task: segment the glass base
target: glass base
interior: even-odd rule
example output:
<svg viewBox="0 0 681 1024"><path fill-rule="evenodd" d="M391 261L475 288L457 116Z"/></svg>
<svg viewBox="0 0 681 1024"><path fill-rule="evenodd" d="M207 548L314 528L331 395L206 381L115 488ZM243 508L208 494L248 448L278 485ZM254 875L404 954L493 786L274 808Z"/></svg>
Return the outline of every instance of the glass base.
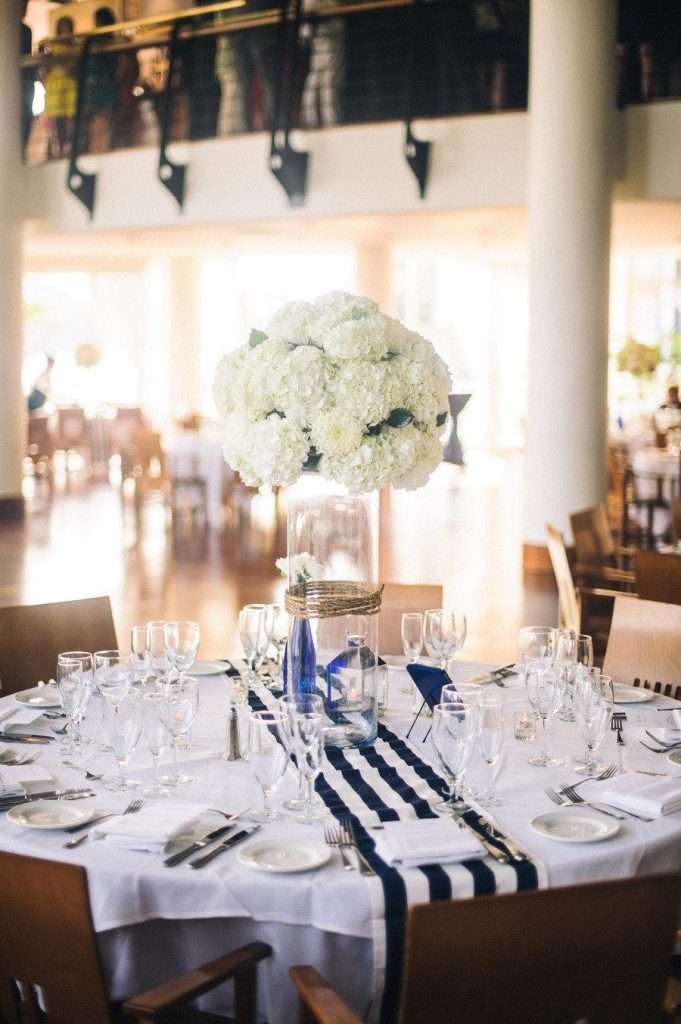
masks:
<svg viewBox="0 0 681 1024"><path fill-rule="evenodd" d="M553 757L549 755L542 754L542 755L528 759L528 764L535 766L546 767L557 767L561 766L565 763L563 758L557 757Z"/></svg>
<svg viewBox="0 0 681 1024"><path fill-rule="evenodd" d="M306 804L305 800L297 798L293 798L289 800L283 802L283 807L289 810L297 812L303 810Z"/></svg>
<svg viewBox="0 0 681 1024"><path fill-rule="evenodd" d="M324 804L320 807L313 804L309 810L304 810L302 814L297 815L296 821L305 824L317 824L325 819L329 812Z"/></svg>
<svg viewBox="0 0 681 1024"><path fill-rule="evenodd" d="M154 798L160 798L169 797L171 793L170 789L158 784L149 787L145 787L142 791L145 797Z"/></svg>
<svg viewBox="0 0 681 1024"><path fill-rule="evenodd" d="M559 720L563 722L572 723L576 721L574 713L571 708L564 708L558 715Z"/></svg>
<svg viewBox="0 0 681 1024"><path fill-rule="evenodd" d="M573 763L581 765L587 764L589 760L588 754L583 754L577 756L573 758Z"/></svg>
<svg viewBox="0 0 681 1024"><path fill-rule="evenodd" d="M580 767L574 769L575 773L589 777L598 777L604 770L605 766L603 762L594 761L594 762L584 764Z"/></svg>
<svg viewBox="0 0 681 1024"><path fill-rule="evenodd" d="M141 788L142 784L140 781L128 778L121 779L117 776L103 779L103 783L106 789L115 792L122 792Z"/></svg>
<svg viewBox="0 0 681 1024"><path fill-rule="evenodd" d="M483 807L494 807L506 805L506 800L494 795L489 796L483 796L479 797L477 802Z"/></svg>
<svg viewBox="0 0 681 1024"><path fill-rule="evenodd" d="M260 810L252 810L247 816L249 820L264 823L278 822L283 820L282 815L276 809L270 808L263 808Z"/></svg>
<svg viewBox="0 0 681 1024"><path fill-rule="evenodd" d="M194 777L178 771L172 774L173 775L162 776L160 782L166 786L175 786L188 785L193 783L196 781Z"/></svg>

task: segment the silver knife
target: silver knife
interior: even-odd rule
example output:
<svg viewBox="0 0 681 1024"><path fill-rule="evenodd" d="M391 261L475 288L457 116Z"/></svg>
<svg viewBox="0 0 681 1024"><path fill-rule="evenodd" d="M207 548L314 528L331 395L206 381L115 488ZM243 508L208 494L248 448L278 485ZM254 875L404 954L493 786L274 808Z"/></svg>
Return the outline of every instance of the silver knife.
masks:
<svg viewBox="0 0 681 1024"><path fill-rule="evenodd" d="M528 859L528 855L518 847L507 837L494 828L486 819L479 819L479 826L489 835L491 841L501 847L506 849L514 861L524 861Z"/></svg>
<svg viewBox="0 0 681 1024"><path fill-rule="evenodd" d="M214 849L193 861L188 865L193 868L202 868L216 857L252 834L259 829L260 825L252 825L238 832L223 842L218 844Z"/></svg>
<svg viewBox="0 0 681 1024"><path fill-rule="evenodd" d="M80 799L95 796L94 790L89 789L83 789L79 790L55 790L14 797L0 798L0 811L8 810L16 806L20 806L26 803L44 799Z"/></svg>
<svg viewBox="0 0 681 1024"><path fill-rule="evenodd" d="M53 737L49 737L44 735L30 734L16 734L0 732L0 739L5 740L12 743L17 742L46 744L52 742Z"/></svg>
<svg viewBox="0 0 681 1024"><path fill-rule="evenodd" d="M457 823L460 827L464 827L478 839L488 853L501 863L508 863L509 857L499 848L495 846L467 822L463 818L459 818Z"/></svg>
<svg viewBox="0 0 681 1024"><path fill-rule="evenodd" d="M219 838L235 827L235 820L208 833L185 848L165 859L163 862L164 866L172 867L178 864L195 852L199 851L216 839Z"/></svg>

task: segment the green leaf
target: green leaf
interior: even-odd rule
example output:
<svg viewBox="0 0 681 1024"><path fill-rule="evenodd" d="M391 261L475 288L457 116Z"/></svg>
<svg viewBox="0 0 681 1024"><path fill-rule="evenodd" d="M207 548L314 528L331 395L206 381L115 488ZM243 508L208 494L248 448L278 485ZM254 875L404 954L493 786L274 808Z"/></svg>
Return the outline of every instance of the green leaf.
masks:
<svg viewBox="0 0 681 1024"><path fill-rule="evenodd" d="M276 409L274 409L267 413L267 417L275 415L282 419L285 418L285 413L275 408Z"/></svg>
<svg viewBox="0 0 681 1024"><path fill-rule="evenodd" d="M267 340L268 336L265 332L257 329L251 329L248 343L250 348L256 348L266 340Z"/></svg>
<svg viewBox="0 0 681 1024"><path fill-rule="evenodd" d="M321 457L321 453L319 453L313 445L309 447L307 459L303 466L303 471L317 471Z"/></svg>
<svg viewBox="0 0 681 1024"><path fill-rule="evenodd" d="M365 432L365 436L377 436L380 434L383 423L381 422L374 424L370 424L367 428Z"/></svg>
<svg viewBox="0 0 681 1024"><path fill-rule="evenodd" d="M408 425L414 420L414 416L407 408L399 408L392 410L386 421L388 425L394 428L400 428Z"/></svg>
<svg viewBox="0 0 681 1024"><path fill-rule="evenodd" d="M436 422L436 427L440 427L444 425L446 421L448 413L446 412L442 412L437 415Z"/></svg>
<svg viewBox="0 0 681 1024"><path fill-rule="evenodd" d="M367 310L360 307L353 307L351 314L351 318L354 320L360 320L364 318L368 315Z"/></svg>

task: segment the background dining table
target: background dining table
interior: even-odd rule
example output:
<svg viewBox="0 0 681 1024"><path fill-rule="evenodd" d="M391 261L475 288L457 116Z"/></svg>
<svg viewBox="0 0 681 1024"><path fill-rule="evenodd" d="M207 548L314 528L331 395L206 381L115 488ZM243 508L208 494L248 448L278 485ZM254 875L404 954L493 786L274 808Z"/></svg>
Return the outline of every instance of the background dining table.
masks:
<svg viewBox="0 0 681 1024"><path fill-rule="evenodd" d="M223 854L201 871L193 871L186 862L174 868L165 867L157 853L115 849L104 839L91 839L72 851L64 848L64 831L36 831L14 824L0 813L0 846L2 850L82 864L87 870L93 918L112 999L119 1000L251 940L270 942L274 954L259 967L259 1020L287 1024L295 1019L296 1000L287 969L294 964L311 963L336 986L356 1012L365 1015L373 991L373 905L379 880L343 870L337 849L320 869L297 874L268 874L254 871L239 860L237 851L258 840L297 837L323 842L323 824L301 825L293 813L284 811L284 821L264 826L242 846ZM539 814L556 809L543 790L577 778L571 761L584 749L576 726L554 719L550 733L551 752L565 758L562 768L530 767L527 757L537 753L539 740L524 743L513 738L513 711L527 705L522 674L506 677L503 686L484 684L489 695L501 698L505 708L505 742L497 772L496 791L506 802L484 815L544 866L547 885L555 886L681 869L681 811L647 822L627 818L610 840L590 843L558 842L535 833L530 823ZM260 804L263 796L246 761L223 761L230 681L224 674L200 677L200 708L193 727L192 747L180 754L186 769L196 776L196 782L173 793L170 799L237 813ZM651 725L670 728L665 709L678 706L668 698L650 695L649 702L625 704L624 747L616 747L616 733L608 732L600 750L603 761L634 769L681 775L665 756L649 752L637 741ZM414 720L405 663L395 658L390 670L389 706L381 720L402 737ZM112 755L98 751L100 698L92 697L83 730L95 738L79 761L95 771L116 769ZM65 767L55 739L39 762L61 786L81 785L85 776ZM427 733L431 721L422 714L411 733L410 745L425 760L435 760ZM134 793L112 794L93 781L97 796L78 805L122 809ZM147 783L151 777L151 762L142 739L126 773ZM229 1014L232 994L227 986L203 998L202 1007ZM460 683L491 666L459 660L451 674ZM487 769L476 752L466 777L473 786L485 785ZM219 814L204 810L191 835L202 834L222 823ZM296 782L292 769L275 795L277 805L295 794ZM50 734L49 723L35 722L29 729ZM170 853L190 841L187 834L169 846ZM8 696L0 701L0 713L17 703ZM258 686L262 701L272 703L272 693ZM45 889L45 912L50 913L50 891ZM44 749L15 745L14 751Z"/></svg>

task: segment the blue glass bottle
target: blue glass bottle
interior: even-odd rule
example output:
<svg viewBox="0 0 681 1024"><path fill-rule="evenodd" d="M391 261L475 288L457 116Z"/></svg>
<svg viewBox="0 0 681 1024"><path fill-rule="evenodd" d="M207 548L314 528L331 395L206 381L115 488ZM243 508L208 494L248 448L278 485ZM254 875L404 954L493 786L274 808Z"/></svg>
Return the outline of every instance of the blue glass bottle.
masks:
<svg viewBox="0 0 681 1024"><path fill-rule="evenodd" d="M309 619L294 617L290 637L285 650L283 671L284 675L284 692L288 692L289 672L289 656L290 658L290 693L316 693L316 653L312 631Z"/></svg>

